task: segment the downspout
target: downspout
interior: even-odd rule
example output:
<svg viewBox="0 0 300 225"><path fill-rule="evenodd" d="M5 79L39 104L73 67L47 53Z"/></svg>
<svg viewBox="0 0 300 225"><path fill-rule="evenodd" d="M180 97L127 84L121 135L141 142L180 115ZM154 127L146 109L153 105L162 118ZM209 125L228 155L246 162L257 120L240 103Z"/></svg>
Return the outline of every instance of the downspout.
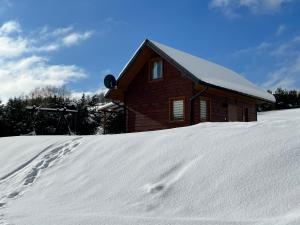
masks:
<svg viewBox="0 0 300 225"><path fill-rule="evenodd" d="M190 115L190 125L193 125L194 123L194 114L193 105L193 101L204 93L208 88L206 85L205 88L201 91L197 93L191 97L189 99Z"/></svg>

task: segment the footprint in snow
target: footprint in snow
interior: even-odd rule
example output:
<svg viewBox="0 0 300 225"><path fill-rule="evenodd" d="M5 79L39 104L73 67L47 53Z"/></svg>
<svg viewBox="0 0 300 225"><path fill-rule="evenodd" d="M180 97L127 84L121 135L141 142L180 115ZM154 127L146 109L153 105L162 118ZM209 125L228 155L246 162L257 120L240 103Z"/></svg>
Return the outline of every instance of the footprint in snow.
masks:
<svg viewBox="0 0 300 225"><path fill-rule="evenodd" d="M143 200L139 202L134 204L135 205L144 205L146 210L147 211L151 211L155 209L161 205L161 204L174 187L175 183L177 183L189 170L192 167L203 157L199 156L188 162L182 161L174 165L159 175L155 181L144 186L144 191L145 189L146 193L143 197L142 196Z"/></svg>
<svg viewBox="0 0 300 225"><path fill-rule="evenodd" d="M8 195L8 198L14 198L19 195L19 192L17 191L15 191L11 193Z"/></svg>

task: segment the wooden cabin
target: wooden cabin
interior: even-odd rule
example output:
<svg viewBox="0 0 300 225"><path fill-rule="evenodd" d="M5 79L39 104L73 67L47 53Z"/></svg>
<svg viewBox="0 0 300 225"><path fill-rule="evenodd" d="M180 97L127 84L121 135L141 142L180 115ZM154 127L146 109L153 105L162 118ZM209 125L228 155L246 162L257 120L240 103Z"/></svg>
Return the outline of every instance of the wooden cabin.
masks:
<svg viewBox="0 0 300 225"><path fill-rule="evenodd" d="M184 52L159 43L146 39L138 49L120 74L117 80L117 86L107 92L106 97L114 102L123 103L125 107L126 132L132 132L156 130L185 126L202 122L257 121L257 105L265 103L274 103L275 99L273 95L258 87L240 75L233 71L224 67Z"/></svg>

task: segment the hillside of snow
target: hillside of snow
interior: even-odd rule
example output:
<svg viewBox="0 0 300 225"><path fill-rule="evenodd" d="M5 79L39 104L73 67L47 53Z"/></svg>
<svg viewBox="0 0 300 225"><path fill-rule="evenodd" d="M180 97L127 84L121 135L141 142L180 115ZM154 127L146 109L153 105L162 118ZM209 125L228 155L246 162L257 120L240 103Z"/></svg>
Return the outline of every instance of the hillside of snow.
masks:
<svg viewBox="0 0 300 225"><path fill-rule="evenodd" d="M188 127L151 132L98 136L62 136L18 137L0 138L0 224L19 225L147 225L253 225L293 225L300 224L300 109L268 112L259 115L259 121L247 123L205 123Z"/></svg>

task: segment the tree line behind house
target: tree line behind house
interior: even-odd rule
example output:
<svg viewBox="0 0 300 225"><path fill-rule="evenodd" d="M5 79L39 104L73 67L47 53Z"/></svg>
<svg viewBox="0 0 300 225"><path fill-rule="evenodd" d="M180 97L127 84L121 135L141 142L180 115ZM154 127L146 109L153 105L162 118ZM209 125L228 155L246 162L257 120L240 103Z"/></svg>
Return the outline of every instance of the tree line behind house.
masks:
<svg viewBox="0 0 300 225"><path fill-rule="evenodd" d="M103 93L96 94L92 96L82 94L81 98L75 98L71 97L71 93L67 88L63 87L58 88L54 87L46 87L42 88L37 88L28 95L12 98L5 104L0 103L0 137L6 136L31 135L34 129L36 135L44 135L65 134L69 134L68 125L74 134L83 135L90 135L99 133L103 133L104 122L103 121L103 117L97 108L98 105L107 103ZM286 90L279 88L273 93L276 99L276 104L262 106L257 109L260 111L295 108L300 108L300 91L292 90ZM62 122L58 128L58 122L60 118L60 113L48 113L42 112L32 115L31 111L26 109L27 106L37 106L51 108L64 108L74 110L78 110L76 116L69 114L66 115L67 124ZM123 128L124 119L121 114L117 114L106 121L105 126L106 133L120 133Z"/></svg>
<svg viewBox="0 0 300 225"><path fill-rule="evenodd" d="M58 88L48 86L50 87L37 88L28 95L12 98L5 104L0 103L0 137L7 136L29 135L33 133L37 135L49 135L68 134L70 129L73 134L84 135L89 135L98 133L102 133L103 123L103 117L96 106L107 103L103 92L92 96L83 94L80 98L71 97L71 93L67 88L63 87ZM35 111L26 109L27 106L32 106L56 109L64 109L62 108L79 111L76 114L66 113L63 120L59 120L62 118L60 113L54 112ZM107 133L114 133L121 129L117 127L123 117L116 115L113 120L109 120L106 126Z"/></svg>
<svg viewBox="0 0 300 225"><path fill-rule="evenodd" d="M279 88L278 88L273 92L269 90L268 92L273 94L274 95L276 99L276 103L272 105L264 105L259 107L258 110L261 111L278 110L283 109L300 108L300 91L295 90L290 90Z"/></svg>

